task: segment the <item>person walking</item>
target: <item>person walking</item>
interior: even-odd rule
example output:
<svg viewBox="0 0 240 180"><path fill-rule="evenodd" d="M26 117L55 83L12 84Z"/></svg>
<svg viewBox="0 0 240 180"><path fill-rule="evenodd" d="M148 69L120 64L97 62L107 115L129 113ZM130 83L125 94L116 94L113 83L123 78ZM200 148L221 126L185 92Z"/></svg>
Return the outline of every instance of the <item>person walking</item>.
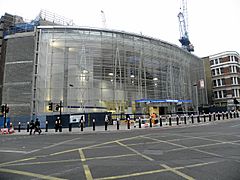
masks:
<svg viewBox="0 0 240 180"><path fill-rule="evenodd" d="M36 119L35 126L34 135L36 131L40 134L38 135L40 135L42 131L40 127L40 123L37 117Z"/></svg>
<svg viewBox="0 0 240 180"><path fill-rule="evenodd" d="M34 121L32 119L29 125L30 125L30 135L32 135L32 132L35 126Z"/></svg>

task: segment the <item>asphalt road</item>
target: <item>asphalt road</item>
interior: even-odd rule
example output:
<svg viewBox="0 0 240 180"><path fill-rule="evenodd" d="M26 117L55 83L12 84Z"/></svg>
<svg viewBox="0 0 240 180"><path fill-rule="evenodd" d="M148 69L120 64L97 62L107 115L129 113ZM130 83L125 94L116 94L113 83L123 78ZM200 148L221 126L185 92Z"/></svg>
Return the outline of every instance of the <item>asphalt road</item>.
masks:
<svg viewBox="0 0 240 180"><path fill-rule="evenodd" d="M9 179L47 179L51 180L58 179L85 179L89 180L94 179L100 180L109 179L138 179L142 180L149 179L153 180L158 179L187 179L236 180L240 180L240 119L234 120L224 120L211 122L206 124L165 128L139 129L132 130L99 132L92 133L58 134L47 134L30 136L28 135L0 135L0 180Z"/></svg>

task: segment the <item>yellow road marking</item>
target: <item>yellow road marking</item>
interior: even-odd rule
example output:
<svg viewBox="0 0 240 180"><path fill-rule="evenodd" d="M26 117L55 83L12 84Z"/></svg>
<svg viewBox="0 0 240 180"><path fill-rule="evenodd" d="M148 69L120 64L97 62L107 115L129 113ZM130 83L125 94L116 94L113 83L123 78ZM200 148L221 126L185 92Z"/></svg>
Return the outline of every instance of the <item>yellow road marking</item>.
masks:
<svg viewBox="0 0 240 180"><path fill-rule="evenodd" d="M164 151L166 152L170 152L182 150L186 149L197 148L205 147L217 145L223 144L227 144L225 143L211 143L213 144L200 145L188 147L178 148Z"/></svg>
<svg viewBox="0 0 240 180"><path fill-rule="evenodd" d="M86 159L82 149L79 149L80 158L83 164L84 172L87 180L93 180L93 178L90 170L87 164L86 163Z"/></svg>
<svg viewBox="0 0 240 180"><path fill-rule="evenodd" d="M139 152L132 148L127 146L127 145L120 143L122 142L117 141L115 142L122 146L132 151L138 155L139 155L144 158L150 161L155 161L153 159Z"/></svg>
<svg viewBox="0 0 240 180"><path fill-rule="evenodd" d="M139 135L137 136L125 138L120 139L106 142L98 144L88 146L84 147L81 148L82 149L89 149L94 148L105 145L111 144L116 142L117 141L124 141L138 138L142 136L143 135ZM67 150L54 153L50 154L50 156L58 155L71 152L78 151L79 149L79 148L75 148L73 149Z"/></svg>
<svg viewBox="0 0 240 180"><path fill-rule="evenodd" d="M132 146L143 145L153 144L157 144L159 142L144 142L142 143L136 143L128 144L128 146Z"/></svg>
<svg viewBox="0 0 240 180"><path fill-rule="evenodd" d="M145 136L141 136L144 138L156 141L169 144L180 147L185 148L188 146L185 146L173 143L168 141L160 140L158 139Z"/></svg>
<svg viewBox="0 0 240 180"><path fill-rule="evenodd" d="M105 180L116 179L127 178L132 177L145 175L154 174L158 173L171 171L173 168L173 170L177 170L186 168L197 167L211 164L220 162L218 161L210 161L212 162L201 163L190 165L185 166L183 167L179 167L171 168L161 169L149 171L137 173L128 174L124 175L113 176L109 177L96 178L95 180Z"/></svg>
<svg viewBox="0 0 240 180"><path fill-rule="evenodd" d="M216 156L219 157L224 157L221 155L209 152L202 150L197 149L193 147L189 147L177 144L170 142L157 139L149 137L143 136L141 137L145 138L158 141L159 142L161 142L173 145L181 147L183 149L188 149L196 151L210 155Z"/></svg>
<svg viewBox="0 0 240 180"><path fill-rule="evenodd" d="M85 160L92 160L105 159L119 158L124 157L135 156L138 154L124 154L126 155L121 155L111 156L97 157L88 158Z"/></svg>
<svg viewBox="0 0 240 180"><path fill-rule="evenodd" d="M0 167L10 164L15 163L27 161L32 160L37 158L33 157L31 158L27 158L13 161L7 162L0 164Z"/></svg>
<svg viewBox="0 0 240 180"><path fill-rule="evenodd" d="M137 176L152 174L163 172L166 172L170 170L166 169L158 169L160 170L147 171L145 172L135 173L124 175L115 176L107 177L99 178L95 178L95 180L109 180L114 179L127 178Z"/></svg>
<svg viewBox="0 0 240 180"><path fill-rule="evenodd" d="M0 168L0 172L2 172L16 174L28 176L34 177L42 179L51 180L65 180L61 178L53 177L49 176L40 174L27 172L23 171L14 170L8 169Z"/></svg>
<svg viewBox="0 0 240 180"><path fill-rule="evenodd" d="M86 159L82 149L79 149L79 152L81 161L84 161L82 162L86 161Z"/></svg>
<svg viewBox="0 0 240 180"><path fill-rule="evenodd" d="M21 163L17 164L19 163L14 164L16 163L4 165L3 167L16 166L32 165L36 165L47 164L62 163L76 162L80 161L82 160L77 159L73 159L71 160L65 160L51 161L37 162L23 163Z"/></svg>
<svg viewBox="0 0 240 180"><path fill-rule="evenodd" d="M214 153L208 152L206 151L193 148L189 148L195 150L196 151L210 155L220 157L224 157L224 156Z"/></svg>
<svg viewBox="0 0 240 180"><path fill-rule="evenodd" d="M194 180L194 178L185 174L181 172L176 170L176 169L170 167L164 164L161 164L161 166L170 171L188 180Z"/></svg>
<svg viewBox="0 0 240 180"><path fill-rule="evenodd" d="M201 163L189 165L183 167L182 169L185 168L189 168L202 166L212 164L214 164L222 161L210 161L212 162ZM176 167L176 169L177 169L177 168Z"/></svg>

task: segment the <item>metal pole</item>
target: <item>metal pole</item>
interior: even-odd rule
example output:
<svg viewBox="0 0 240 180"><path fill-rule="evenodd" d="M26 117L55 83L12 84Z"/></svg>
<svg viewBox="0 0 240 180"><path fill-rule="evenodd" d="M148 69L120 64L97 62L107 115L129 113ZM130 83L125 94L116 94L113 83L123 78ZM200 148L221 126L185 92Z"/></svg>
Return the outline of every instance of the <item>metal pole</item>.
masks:
<svg viewBox="0 0 240 180"><path fill-rule="evenodd" d="M6 116L7 112L6 114L7 104L5 104L4 107L4 128L6 128L7 127L6 122Z"/></svg>
<svg viewBox="0 0 240 180"><path fill-rule="evenodd" d="M195 86L196 96L196 108L197 116L199 114L198 107L198 89L197 84L193 85Z"/></svg>
<svg viewBox="0 0 240 180"><path fill-rule="evenodd" d="M60 99L60 121L62 121L62 101Z"/></svg>

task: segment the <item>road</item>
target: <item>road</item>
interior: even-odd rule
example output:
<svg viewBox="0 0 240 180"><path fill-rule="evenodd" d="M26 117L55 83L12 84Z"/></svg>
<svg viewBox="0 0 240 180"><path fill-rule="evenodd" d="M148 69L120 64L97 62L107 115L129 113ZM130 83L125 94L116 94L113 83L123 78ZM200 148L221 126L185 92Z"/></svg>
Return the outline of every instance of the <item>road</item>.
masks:
<svg viewBox="0 0 240 180"><path fill-rule="evenodd" d="M187 126L175 126L167 128L137 129L117 131L112 131L88 133L75 133L32 135L0 135L0 180L9 179L47 179L51 180L58 179L85 179L89 180L94 179L98 180L117 179L138 179L142 180L149 179L153 180L158 179L186 179L191 180L193 179L240 180L240 119L228 120L215 121L203 124L198 124Z"/></svg>

